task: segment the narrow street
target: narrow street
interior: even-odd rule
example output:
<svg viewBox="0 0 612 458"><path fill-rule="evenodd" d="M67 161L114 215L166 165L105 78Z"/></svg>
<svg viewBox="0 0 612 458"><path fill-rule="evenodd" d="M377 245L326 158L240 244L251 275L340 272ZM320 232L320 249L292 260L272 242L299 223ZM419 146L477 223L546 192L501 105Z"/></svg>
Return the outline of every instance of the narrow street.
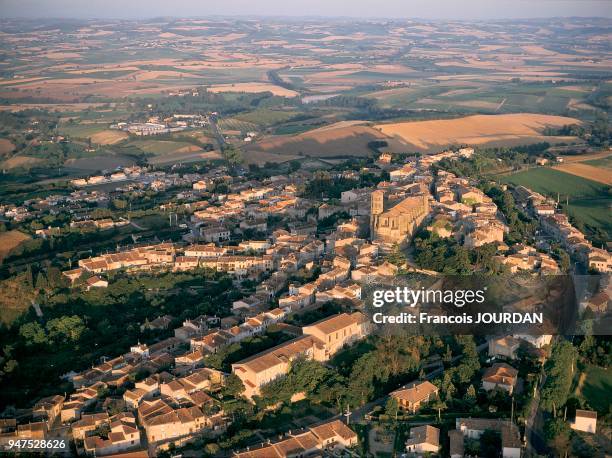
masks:
<svg viewBox="0 0 612 458"><path fill-rule="evenodd" d="M525 436L526 447L525 452L526 457L537 456L545 447L545 442L541 434L543 423L542 413L539 408L540 396L541 389L546 379L544 375L534 392L534 401L531 406L528 418L526 419Z"/></svg>

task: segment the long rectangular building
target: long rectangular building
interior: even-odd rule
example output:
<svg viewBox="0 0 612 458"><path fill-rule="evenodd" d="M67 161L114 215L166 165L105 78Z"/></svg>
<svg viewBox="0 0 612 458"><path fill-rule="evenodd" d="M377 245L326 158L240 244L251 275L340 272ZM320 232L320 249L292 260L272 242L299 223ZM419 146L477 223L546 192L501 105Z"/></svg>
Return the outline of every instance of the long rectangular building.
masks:
<svg viewBox="0 0 612 458"><path fill-rule="evenodd" d="M344 346L366 336L369 331L369 324L365 316L360 312L335 315L303 328L304 335L246 359L232 365L232 372L241 379L245 387L244 395L249 398L259 394L262 386L289 372L291 366L291 362L300 357L317 361L326 361Z"/></svg>

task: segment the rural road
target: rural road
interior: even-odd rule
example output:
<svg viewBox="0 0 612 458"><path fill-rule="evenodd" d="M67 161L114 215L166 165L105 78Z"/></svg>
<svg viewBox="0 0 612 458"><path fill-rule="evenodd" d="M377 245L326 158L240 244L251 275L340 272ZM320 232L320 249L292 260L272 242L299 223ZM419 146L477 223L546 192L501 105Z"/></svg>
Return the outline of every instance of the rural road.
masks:
<svg viewBox="0 0 612 458"><path fill-rule="evenodd" d="M219 144L219 145L221 149L226 142L224 137L217 125L217 120L216 116L209 116L208 119L209 123L214 134Z"/></svg>

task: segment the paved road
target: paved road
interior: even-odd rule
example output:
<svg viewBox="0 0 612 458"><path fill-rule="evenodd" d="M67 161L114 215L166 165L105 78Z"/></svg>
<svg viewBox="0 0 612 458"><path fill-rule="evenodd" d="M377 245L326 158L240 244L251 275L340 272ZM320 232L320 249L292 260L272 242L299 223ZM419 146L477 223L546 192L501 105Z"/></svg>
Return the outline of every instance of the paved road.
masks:
<svg viewBox="0 0 612 458"><path fill-rule="evenodd" d="M533 400L528 417L526 421L525 430L526 447L525 452L527 457L536 456L542 449L544 445L544 441L540 433L542 422L542 416L539 407L541 389L545 381L546 377L542 377L540 382L535 390Z"/></svg>
<svg viewBox="0 0 612 458"><path fill-rule="evenodd" d="M209 124L221 148L225 145L226 142L224 137L217 125L217 118L214 116L209 116L208 119Z"/></svg>

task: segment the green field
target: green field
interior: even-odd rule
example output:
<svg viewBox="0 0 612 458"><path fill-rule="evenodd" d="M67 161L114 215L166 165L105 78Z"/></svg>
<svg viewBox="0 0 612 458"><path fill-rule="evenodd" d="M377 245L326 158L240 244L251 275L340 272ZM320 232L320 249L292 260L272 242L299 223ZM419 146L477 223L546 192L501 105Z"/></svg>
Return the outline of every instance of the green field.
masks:
<svg viewBox="0 0 612 458"><path fill-rule="evenodd" d="M288 121L298 113L294 111L286 111L266 109L259 109L247 113L236 115L234 119L263 126L269 126Z"/></svg>
<svg viewBox="0 0 612 458"><path fill-rule="evenodd" d="M603 168L612 169L612 155L611 155L604 158L591 160L583 162L583 164L591 165L591 166Z"/></svg>
<svg viewBox="0 0 612 458"><path fill-rule="evenodd" d="M146 153L150 153L156 155L161 155L170 154L175 152L182 148L193 146L192 144L186 142L162 140L135 140L128 143L127 146L135 147Z"/></svg>
<svg viewBox="0 0 612 458"><path fill-rule="evenodd" d="M76 138L86 139L98 133L108 129L108 125L99 123L101 124L91 123L93 124L79 124L69 125L67 124L59 127L58 129L61 134Z"/></svg>
<svg viewBox="0 0 612 458"><path fill-rule="evenodd" d="M569 198L569 205L568 210L569 214L588 226L605 231L608 235L612 234L612 214L610 210L612 199L609 186L549 168L535 168L501 177L500 181L504 183L511 183L515 185L522 185L540 193L556 198L558 194L561 204Z"/></svg>
<svg viewBox="0 0 612 458"><path fill-rule="evenodd" d="M612 388L612 370L590 365L585 368L586 377L578 395L588 402L589 406L597 411L601 414L608 414L610 406L610 399L609 395Z"/></svg>
<svg viewBox="0 0 612 458"><path fill-rule="evenodd" d="M243 133L250 131L257 131L257 125L252 122L245 121L235 118L228 118L219 120L218 126L222 132L233 131L239 131Z"/></svg>
<svg viewBox="0 0 612 458"><path fill-rule="evenodd" d="M468 86L461 84L445 84L419 86L414 84L408 87L372 92L363 95L367 97L376 98L381 105L388 107L404 107L409 104L415 107L455 112L500 113L534 112L552 114L566 115L568 109L592 110L594 108L588 105L586 98L590 92L592 86L585 86L575 90L569 90L560 85L551 83L531 84L526 82L510 83L494 83L486 81L481 81L475 76L476 85Z"/></svg>

